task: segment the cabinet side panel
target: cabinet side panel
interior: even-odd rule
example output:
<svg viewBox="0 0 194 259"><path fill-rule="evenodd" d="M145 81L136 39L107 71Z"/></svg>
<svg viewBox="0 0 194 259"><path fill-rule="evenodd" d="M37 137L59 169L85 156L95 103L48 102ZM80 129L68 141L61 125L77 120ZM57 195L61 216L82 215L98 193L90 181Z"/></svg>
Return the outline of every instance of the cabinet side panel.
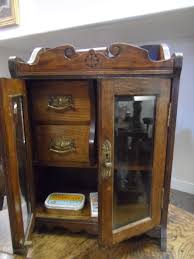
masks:
<svg viewBox="0 0 194 259"><path fill-rule="evenodd" d="M173 56L176 58L175 59L174 76L171 82L171 113L170 117L168 133L167 146L167 150L165 172L164 185L164 189L163 206L161 218L161 249L166 250L167 227L168 209L169 201L170 189L171 181L172 165L173 159L174 145L175 133L176 123L177 109L178 103L179 87L180 75L182 67L182 63L183 59L182 54L177 54Z"/></svg>

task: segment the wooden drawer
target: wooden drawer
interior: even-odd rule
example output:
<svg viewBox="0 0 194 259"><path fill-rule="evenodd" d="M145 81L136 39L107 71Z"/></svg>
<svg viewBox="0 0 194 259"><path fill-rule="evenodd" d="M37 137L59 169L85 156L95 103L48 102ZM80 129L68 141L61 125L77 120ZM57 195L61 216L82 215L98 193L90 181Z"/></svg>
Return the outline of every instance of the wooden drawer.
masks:
<svg viewBox="0 0 194 259"><path fill-rule="evenodd" d="M65 162L69 163L76 162L80 162L82 163L89 162L89 127L85 125L42 125L40 126L36 126L35 130L36 142L36 158L38 161L47 162L45 161L52 162Z"/></svg>
<svg viewBox="0 0 194 259"><path fill-rule="evenodd" d="M90 105L89 80L49 80L40 80L31 82L30 92L31 100L32 112L32 116L33 120L41 122L54 122L59 121L60 123L65 122L90 122Z"/></svg>

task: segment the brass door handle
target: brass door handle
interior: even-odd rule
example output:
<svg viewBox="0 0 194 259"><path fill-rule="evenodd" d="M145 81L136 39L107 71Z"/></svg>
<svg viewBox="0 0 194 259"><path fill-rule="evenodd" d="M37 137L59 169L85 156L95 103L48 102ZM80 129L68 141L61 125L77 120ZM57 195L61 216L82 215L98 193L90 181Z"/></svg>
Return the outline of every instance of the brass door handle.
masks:
<svg viewBox="0 0 194 259"><path fill-rule="evenodd" d="M48 99L48 108L56 111L62 111L73 110L75 109L73 99L71 95L67 95L63 96L49 96Z"/></svg>
<svg viewBox="0 0 194 259"><path fill-rule="evenodd" d="M73 139L69 138L62 137L58 137L51 140L49 151L50 150L52 152L60 154L70 153L71 152L75 152L76 150L75 141Z"/></svg>
<svg viewBox="0 0 194 259"><path fill-rule="evenodd" d="M105 178L111 177L112 171L112 149L111 142L109 140L105 140L105 141L102 146L102 168L101 166L102 177Z"/></svg>

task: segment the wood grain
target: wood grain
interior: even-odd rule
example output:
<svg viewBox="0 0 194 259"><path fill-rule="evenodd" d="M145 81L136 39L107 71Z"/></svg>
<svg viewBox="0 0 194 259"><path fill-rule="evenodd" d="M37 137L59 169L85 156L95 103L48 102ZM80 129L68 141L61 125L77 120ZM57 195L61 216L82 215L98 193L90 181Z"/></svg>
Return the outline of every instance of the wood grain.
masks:
<svg viewBox="0 0 194 259"><path fill-rule="evenodd" d="M161 224L162 228L161 229L162 239L161 248L164 249L166 248L166 229L168 213L168 208L170 191L171 179L172 166L173 158L174 145L175 133L176 124L177 108L178 104L179 86L180 76L182 68L183 58L182 53L177 53L179 54L174 54L174 75L172 80L171 97L171 111L169 123L169 126L167 142L167 156L165 168L164 184L165 193L164 191L163 204L162 215L161 220Z"/></svg>
<svg viewBox="0 0 194 259"><path fill-rule="evenodd" d="M145 49L125 43L115 43L107 48L84 50L75 50L73 46L67 45L51 49L47 48L35 50L30 59L27 63L15 57L11 57L9 60L9 69L12 77L39 77L49 75L49 76L82 75L93 76L91 75L119 74L117 75L126 74L135 73L139 71L146 74L159 73L169 74L172 73L173 63L173 59L152 61L149 57L148 51Z"/></svg>
<svg viewBox="0 0 194 259"><path fill-rule="evenodd" d="M168 220L169 219L167 235L168 237L167 248L167 252L161 252L158 245L158 240L149 238L146 235L124 241L112 248L107 249L98 246L97 238L84 234L75 234L62 230L56 230L51 233L49 231L39 232L35 232L32 237L33 243L33 247L29 252L27 258L30 259L43 259L47 258L54 259L60 258L67 259L107 259L111 258L120 259L163 259L194 259L194 242L193 238L194 234L194 216L187 212L170 204ZM16 256L12 256L4 258L8 259L21 259L24 257Z"/></svg>
<svg viewBox="0 0 194 259"><path fill-rule="evenodd" d="M3 134L3 130L2 119L3 113L1 105L0 106L0 212L2 209L3 205L4 197L6 194L6 185L5 170L4 166L5 162L4 163L5 156L4 149ZM2 95L0 98L0 102L2 105L2 99L1 101ZM0 95L1 93L1 88L0 90Z"/></svg>
<svg viewBox="0 0 194 259"><path fill-rule="evenodd" d="M74 220L82 220L86 221L95 222L97 223L97 218L95 217L91 217L90 207L89 203L87 203L82 210L74 211L66 211L62 210L50 209L45 208L44 204L39 204L36 209L36 217L39 218L45 218L50 219L48 218L54 219L55 217L55 219Z"/></svg>
<svg viewBox="0 0 194 259"><path fill-rule="evenodd" d="M6 174L6 181L7 197L11 231L13 247L14 251L20 253L25 251L23 244L23 242L27 237L24 232L24 227L22 214L21 201L21 195L19 179L19 163L17 154L16 141L16 134L14 120L14 116L12 110L12 97L19 96L23 97L23 103L25 107L24 112L24 124L26 135L27 143L27 147L26 162L25 167L28 174L28 179L29 183L31 179L31 154L29 144L30 143L29 136L28 128L27 111L27 104L25 86L24 81L20 80L6 79L0 79L0 92L1 100L0 104L1 108L0 109L3 114L4 115L0 114L0 121L3 125L2 129L4 140L4 147L5 157L4 161ZM27 184L28 193L32 194L32 183L30 187L28 182ZM32 206L33 209L33 203Z"/></svg>
<svg viewBox="0 0 194 259"><path fill-rule="evenodd" d="M32 119L35 121L47 122L47 124L58 122L65 123L70 122L83 122L90 123L90 110L89 81L85 80L65 80L67 81L61 80L41 80L39 81L31 81L29 88L30 93L29 94L31 99L32 113ZM55 110L48 108L48 98L52 96L66 96L71 95L74 105L74 109L59 112Z"/></svg>
<svg viewBox="0 0 194 259"><path fill-rule="evenodd" d="M84 207L81 211L67 211L50 209L44 208L46 207L42 204L37 205L36 216L36 225L41 227L42 226L47 226L52 231L53 229L57 227L61 227L69 230L73 232L80 232L84 231L88 233L97 235L98 231L98 218L96 217L91 217L90 206L88 201L87 201L85 206Z"/></svg>
<svg viewBox="0 0 194 259"><path fill-rule="evenodd" d="M112 211L113 198L112 194L113 192L112 188L113 184L113 173L114 171L112 166L111 170L111 176L103 179L101 170L103 165L104 160L102 146L103 148L103 144L107 139L111 143L112 147L111 154L112 159L111 163L114 164L114 130L113 126L114 120L113 113L112 113L114 105L114 98L111 84L107 85L104 81L100 81L98 91L98 99L99 103L98 110L98 132L99 136L98 141L99 150L98 153L99 160L98 175L98 193L100 202L98 212L99 210L99 240L100 244L105 245L111 245L112 241ZM108 123L106 122L108 118Z"/></svg>

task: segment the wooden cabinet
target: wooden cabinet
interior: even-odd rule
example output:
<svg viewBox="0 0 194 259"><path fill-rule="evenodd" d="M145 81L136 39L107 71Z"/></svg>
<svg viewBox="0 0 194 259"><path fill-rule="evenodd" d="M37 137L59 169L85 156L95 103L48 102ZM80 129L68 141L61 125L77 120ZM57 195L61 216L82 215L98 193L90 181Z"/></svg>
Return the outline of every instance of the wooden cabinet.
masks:
<svg viewBox="0 0 194 259"><path fill-rule="evenodd" d="M97 235L100 245L111 246L125 239L145 233L156 233L161 243L161 248L165 251L167 218L177 105L179 80L182 64L182 54L175 54L170 58L167 46L161 45L151 45L139 47L118 43L106 48L87 50L75 50L71 45L50 49L38 49L33 52L30 62L26 63L20 59L13 57L9 58L9 66L12 79L0 79L0 113L2 145L2 151L1 159L6 180L6 192L7 196L13 247L15 252L25 252L26 248L30 243L30 235L35 225L40 226L45 225L51 227L63 227L73 231L84 231ZM84 208L79 211L67 211L48 209L44 206L45 199L51 192L73 192L85 194L86 200ZM89 197L89 192L98 192L98 202L99 206L98 217L91 217Z"/></svg>

